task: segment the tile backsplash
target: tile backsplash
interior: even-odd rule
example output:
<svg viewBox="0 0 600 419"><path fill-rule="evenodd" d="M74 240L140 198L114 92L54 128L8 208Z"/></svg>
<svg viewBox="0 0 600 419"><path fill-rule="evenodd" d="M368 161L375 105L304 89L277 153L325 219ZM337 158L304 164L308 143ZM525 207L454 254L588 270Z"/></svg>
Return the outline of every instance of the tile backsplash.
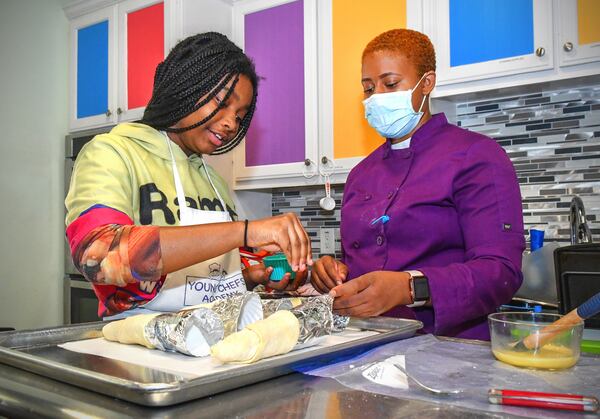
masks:
<svg viewBox="0 0 600 419"><path fill-rule="evenodd" d="M592 232L594 242L600 241L600 84L583 87L564 90L551 90L520 96L503 97L456 104L456 116L448 118L454 123L466 129L479 132L493 138L506 150L517 172L523 201L523 213L526 231L532 228L545 230L545 241L570 242L569 209L571 198L576 195L581 197L585 206L588 224ZM297 213L311 237L315 257L320 255L319 228L334 228L336 241L335 257L340 257L339 220L343 185L332 185L332 195L337 205L335 211L325 211L319 208L319 199L325 195L324 187L285 188L273 189L272 210L273 216L290 210Z"/></svg>

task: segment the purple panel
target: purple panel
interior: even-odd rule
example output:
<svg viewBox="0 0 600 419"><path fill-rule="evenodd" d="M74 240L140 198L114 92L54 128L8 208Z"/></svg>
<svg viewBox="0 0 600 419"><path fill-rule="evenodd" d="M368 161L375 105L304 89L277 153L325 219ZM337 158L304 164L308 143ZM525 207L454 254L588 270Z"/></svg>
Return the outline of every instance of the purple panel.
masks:
<svg viewBox="0 0 600 419"><path fill-rule="evenodd" d="M246 166L254 166L305 161L304 44L303 21L303 0L293 2L250 14L245 16L245 51L255 62L257 74L260 78L256 111L250 128L246 137Z"/></svg>

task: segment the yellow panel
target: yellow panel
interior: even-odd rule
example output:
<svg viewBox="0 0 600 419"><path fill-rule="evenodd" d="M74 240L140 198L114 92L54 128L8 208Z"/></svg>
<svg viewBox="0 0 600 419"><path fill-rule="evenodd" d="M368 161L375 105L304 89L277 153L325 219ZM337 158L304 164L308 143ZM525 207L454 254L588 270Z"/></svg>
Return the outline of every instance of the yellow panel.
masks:
<svg viewBox="0 0 600 419"><path fill-rule="evenodd" d="M594 43L600 41L600 0L578 0L577 4L578 22L578 42L580 45Z"/></svg>
<svg viewBox="0 0 600 419"><path fill-rule="evenodd" d="M343 0L333 0L333 65L334 159L366 156L384 141L368 124L364 116L364 109L362 104L363 94L361 82L361 58L363 49L369 41L382 32L392 29L406 27L406 0L371 0L367 2Z"/></svg>

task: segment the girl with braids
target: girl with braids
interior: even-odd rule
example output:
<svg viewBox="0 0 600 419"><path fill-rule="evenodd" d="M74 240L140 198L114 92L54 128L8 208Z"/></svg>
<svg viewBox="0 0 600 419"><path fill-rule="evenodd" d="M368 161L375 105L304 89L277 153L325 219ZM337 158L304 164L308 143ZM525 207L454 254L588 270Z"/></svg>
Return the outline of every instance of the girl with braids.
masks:
<svg viewBox="0 0 600 419"><path fill-rule="evenodd" d="M365 114L368 123L386 140L351 171L345 185L341 214L341 231L343 259L339 261L326 256L316 261L311 272L311 284L321 292L330 292L335 298L334 307L340 314L358 316L383 315L417 319L423 322L425 333L489 340L487 316L512 298L522 281L521 264L524 241L520 191L515 171L505 151L491 138L450 125L443 113L431 115L428 98L436 83L434 47L426 35L409 29L397 29L382 33L367 44L362 56L362 80Z"/></svg>
<svg viewBox="0 0 600 419"><path fill-rule="evenodd" d="M203 159L204 154L222 154L234 148L247 132L256 105L257 79L253 64L243 52L222 34L206 33L190 37L179 43L156 69L152 96L140 122L119 124L108 133L97 136L84 147L77 158L67 198L66 232L75 265L92 284L99 301L98 316L115 318L147 310L174 311L186 306L213 301L264 283L275 289L295 289L304 281L308 265L312 264L310 240L296 216L289 214L253 221L237 221L233 202L224 181ZM272 271L259 264L240 271L240 252L242 245L270 251L284 251L297 276L293 283L287 274L281 282L268 281Z"/></svg>

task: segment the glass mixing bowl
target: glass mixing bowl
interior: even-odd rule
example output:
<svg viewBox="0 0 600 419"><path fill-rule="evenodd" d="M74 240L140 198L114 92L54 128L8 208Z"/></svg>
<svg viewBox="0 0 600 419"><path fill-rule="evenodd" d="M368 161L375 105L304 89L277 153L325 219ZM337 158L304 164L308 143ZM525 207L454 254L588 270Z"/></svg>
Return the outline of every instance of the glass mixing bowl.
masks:
<svg viewBox="0 0 600 419"><path fill-rule="evenodd" d="M491 348L494 355L498 360L515 366L531 368L555 370L569 368L576 364L579 358L581 341L584 325L583 321L567 327L550 325L562 316L556 314L521 312L501 312L490 314L488 318L491 338ZM546 334L552 337L541 345L536 341ZM530 335L535 337L522 341Z"/></svg>

